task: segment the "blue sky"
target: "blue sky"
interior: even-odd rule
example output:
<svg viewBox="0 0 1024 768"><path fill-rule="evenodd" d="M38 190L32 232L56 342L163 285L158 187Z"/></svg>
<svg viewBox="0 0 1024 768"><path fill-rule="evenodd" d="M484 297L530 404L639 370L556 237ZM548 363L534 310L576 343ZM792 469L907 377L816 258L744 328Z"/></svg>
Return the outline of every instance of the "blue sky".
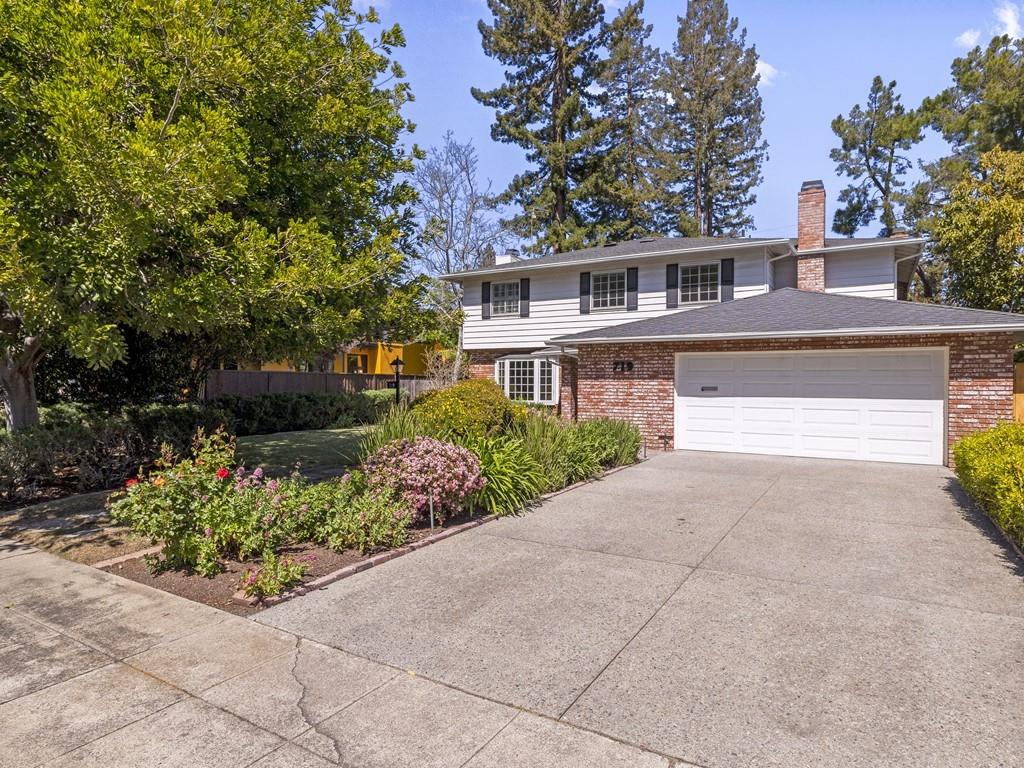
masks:
<svg viewBox="0 0 1024 768"><path fill-rule="evenodd" d="M828 155L835 142L829 122L865 98L873 75L897 80L905 104L911 107L950 84L950 62L976 43L985 44L994 33L1021 35L1024 3L990 0L963 2L879 0L821 0L817 2L734 0L728 6L756 46L764 74L761 89L765 116L763 132L770 146L754 212L756 234L773 237L795 234L796 193L802 180L823 178L829 199L829 223L841 182ZM374 5L385 23L399 22L407 38L407 47L395 54L405 69L416 98L406 112L418 125L413 140L423 148L438 144L448 128L462 141L472 139L479 152L481 173L498 192L526 164L521 149L491 141L489 130L493 113L470 97L470 86L491 87L502 81L502 68L483 54L476 21L490 15L483 0L357 0L357 6ZM652 42L664 50L670 49L686 0L646 0L646 18L654 27ZM942 153L943 143L933 136L914 150L927 159ZM605 1L606 9L621 4L622 0Z"/></svg>

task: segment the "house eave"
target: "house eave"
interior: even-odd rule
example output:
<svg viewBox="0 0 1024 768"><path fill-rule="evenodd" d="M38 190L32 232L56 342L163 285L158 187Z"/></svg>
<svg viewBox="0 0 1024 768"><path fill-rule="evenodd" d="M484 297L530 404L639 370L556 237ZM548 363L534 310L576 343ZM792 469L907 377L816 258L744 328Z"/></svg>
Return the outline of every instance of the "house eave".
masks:
<svg viewBox="0 0 1024 768"><path fill-rule="evenodd" d="M875 327L817 330L799 330L776 332L756 332L710 333L620 337L593 337L589 338L557 337L546 343L551 346L575 346L593 344L624 343L641 343L687 341L811 338L824 337L877 336L924 335L944 333L1024 332L1024 323L999 325Z"/></svg>
<svg viewBox="0 0 1024 768"><path fill-rule="evenodd" d="M456 282L472 277L480 277L511 274L520 272L553 269L571 269L577 266L652 259L678 255L708 253L729 250L760 248L768 248L781 245L791 248L788 238L754 241L747 243L733 243L687 248L677 248L645 253L600 257L589 259L542 264L533 264L529 259L513 266L502 268L489 268L444 274L439 279Z"/></svg>

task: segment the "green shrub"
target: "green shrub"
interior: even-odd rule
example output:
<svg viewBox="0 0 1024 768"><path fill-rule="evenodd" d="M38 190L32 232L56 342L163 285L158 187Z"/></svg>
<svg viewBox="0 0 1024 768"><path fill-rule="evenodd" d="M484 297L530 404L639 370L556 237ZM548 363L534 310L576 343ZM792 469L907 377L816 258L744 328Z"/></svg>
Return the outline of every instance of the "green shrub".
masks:
<svg viewBox="0 0 1024 768"><path fill-rule="evenodd" d="M956 472L962 486L970 494L1001 529L1020 545L1024 547L1024 424L1003 424L986 431L967 436L956 443L953 450Z"/></svg>
<svg viewBox="0 0 1024 768"><path fill-rule="evenodd" d="M459 382L447 388L427 392L415 401L412 408L426 434L442 439L500 434L508 430L518 421L525 417L526 409L524 405L512 403L493 379L474 379Z"/></svg>
<svg viewBox="0 0 1024 768"><path fill-rule="evenodd" d="M473 497L473 504L491 514L504 515L522 510L543 491L545 480L544 472L533 456L528 453L519 439L511 436L473 436L458 439L458 443L469 449L479 458L482 472L487 482Z"/></svg>
<svg viewBox="0 0 1024 768"><path fill-rule="evenodd" d="M111 501L111 517L116 523L127 526L136 533L147 537L154 543L163 542L163 560L150 559L150 567L194 569L207 577L220 571L219 557L230 545L236 552L244 547L237 542L240 534L227 523L228 496L232 491L231 477L234 457L234 443L221 432L207 436L201 432L197 434L193 457L179 461L167 448L149 477L128 479L124 493Z"/></svg>
<svg viewBox="0 0 1024 768"><path fill-rule="evenodd" d="M273 393L244 398L236 396L225 396L211 401L206 405L228 416L228 430L238 436L265 434L276 432L348 427L376 422L382 407L379 396L366 393Z"/></svg>

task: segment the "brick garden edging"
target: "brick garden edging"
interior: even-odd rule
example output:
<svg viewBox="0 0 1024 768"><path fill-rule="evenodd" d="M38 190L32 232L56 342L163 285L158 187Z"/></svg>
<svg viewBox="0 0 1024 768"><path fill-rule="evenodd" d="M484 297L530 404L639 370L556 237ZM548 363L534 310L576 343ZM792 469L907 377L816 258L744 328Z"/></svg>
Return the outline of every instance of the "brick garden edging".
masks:
<svg viewBox="0 0 1024 768"><path fill-rule="evenodd" d="M346 566L312 580L294 589L279 595L262 598L247 597L242 590L237 591L232 598L236 602L256 606L271 607L314 590L323 588L331 584L371 568L441 541L469 529L474 528L500 518L492 514L438 532L413 543L377 554L363 561ZM538 497L533 503L540 503L590 483L598 481L610 475L647 461L646 456L631 464L609 469L596 477L576 483Z"/></svg>

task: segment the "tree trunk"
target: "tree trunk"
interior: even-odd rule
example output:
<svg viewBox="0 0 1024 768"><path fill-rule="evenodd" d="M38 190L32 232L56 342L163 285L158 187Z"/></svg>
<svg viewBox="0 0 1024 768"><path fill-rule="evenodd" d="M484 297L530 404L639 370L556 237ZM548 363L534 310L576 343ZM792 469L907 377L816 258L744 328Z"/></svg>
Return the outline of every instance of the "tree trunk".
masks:
<svg viewBox="0 0 1024 768"><path fill-rule="evenodd" d="M463 359L463 324L460 323L458 335L458 339L453 368L453 383L460 381L462 371L461 370Z"/></svg>
<svg viewBox="0 0 1024 768"><path fill-rule="evenodd" d="M0 369L0 382L3 392L3 402L6 418L7 429L11 432L36 425L39 419L39 415L34 378L34 358L27 364L3 365Z"/></svg>

